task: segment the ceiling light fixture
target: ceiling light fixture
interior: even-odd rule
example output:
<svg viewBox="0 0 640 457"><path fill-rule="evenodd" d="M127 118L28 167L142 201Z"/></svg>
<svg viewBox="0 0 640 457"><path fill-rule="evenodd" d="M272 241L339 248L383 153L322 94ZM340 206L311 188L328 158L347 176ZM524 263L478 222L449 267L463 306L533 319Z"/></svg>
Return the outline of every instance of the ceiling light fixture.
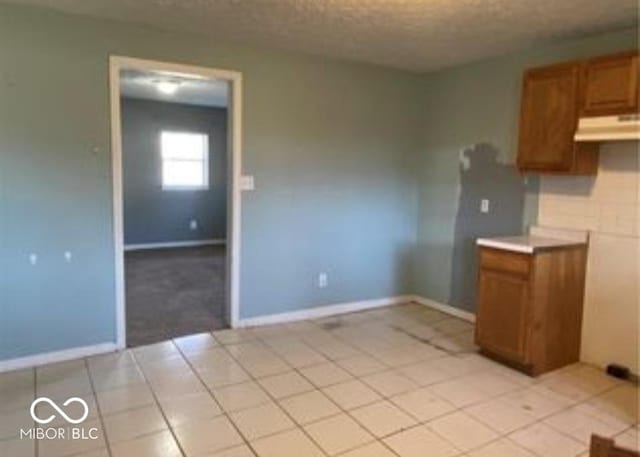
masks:
<svg viewBox="0 0 640 457"><path fill-rule="evenodd" d="M175 93L178 89L182 82L175 80L155 80L154 83L158 91L163 94L167 95L171 95Z"/></svg>

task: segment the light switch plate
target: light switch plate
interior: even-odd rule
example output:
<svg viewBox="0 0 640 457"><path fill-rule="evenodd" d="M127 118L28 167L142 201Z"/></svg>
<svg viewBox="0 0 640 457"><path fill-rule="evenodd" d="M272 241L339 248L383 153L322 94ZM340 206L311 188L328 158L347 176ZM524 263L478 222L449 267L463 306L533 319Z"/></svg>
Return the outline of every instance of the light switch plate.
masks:
<svg viewBox="0 0 640 457"><path fill-rule="evenodd" d="M490 203L488 199L483 199L481 200L480 211L483 213L488 213L489 211L489 209Z"/></svg>
<svg viewBox="0 0 640 457"><path fill-rule="evenodd" d="M241 178L240 182L240 186L242 191L251 191L255 190L255 185L254 176L252 175L242 175Z"/></svg>
<svg viewBox="0 0 640 457"><path fill-rule="evenodd" d="M328 277L327 273L323 272L322 272L318 274L317 284L319 288L326 288L328 285Z"/></svg>

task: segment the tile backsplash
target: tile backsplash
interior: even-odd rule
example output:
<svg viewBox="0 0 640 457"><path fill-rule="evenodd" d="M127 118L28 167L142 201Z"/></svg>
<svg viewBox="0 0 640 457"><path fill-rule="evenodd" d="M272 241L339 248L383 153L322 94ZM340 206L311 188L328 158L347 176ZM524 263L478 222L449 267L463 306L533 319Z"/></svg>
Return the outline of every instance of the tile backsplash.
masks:
<svg viewBox="0 0 640 457"><path fill-rule="evenodd" d="M640 288L640 154L637 142L606 143L601 146L598 175L591 177L541 176L537 224L550 227L589 230L591 234L589 244L582 333L581 360L602 367L612 363L617 363L630 368L632 372L640 373L640 343L639 339L640 307L638 300Z"/></svg>
<svg viewBox="0 0 640 457"><path fill-rule="evenodd" d="M603 144L600 149L600 162L598 174L592 177L541 176L538 213L538 224L545 226L589 230L593 232L637 237L640 236L640 150L636 141L631 142L609 143Z"/></svg>

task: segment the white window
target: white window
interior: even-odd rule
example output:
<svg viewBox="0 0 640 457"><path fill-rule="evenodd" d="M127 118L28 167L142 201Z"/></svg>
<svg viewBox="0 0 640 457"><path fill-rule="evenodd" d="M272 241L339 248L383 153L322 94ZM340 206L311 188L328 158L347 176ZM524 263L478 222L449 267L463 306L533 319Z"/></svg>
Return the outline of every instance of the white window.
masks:
<svg viewBox="0 0 640 457"><path fill-rule="evenodd" d="M209 188L209 139L207 134L186 132L161 131L162 189L173 190L205 190Z"/></svg>

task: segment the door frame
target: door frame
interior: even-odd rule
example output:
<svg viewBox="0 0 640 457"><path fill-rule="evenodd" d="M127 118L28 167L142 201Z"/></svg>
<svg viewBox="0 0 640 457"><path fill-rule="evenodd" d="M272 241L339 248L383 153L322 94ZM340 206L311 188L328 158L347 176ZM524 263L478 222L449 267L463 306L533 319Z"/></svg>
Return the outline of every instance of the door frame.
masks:
<svg viewBox="0 0 640 457"><path fill-rule="evenodd" d="M115 258L116 339L116 346L120 349L126 348L126 313L124 251L124 236L122 148L121 110L120 95L120 70L129 69L148 71L162 71L194 75L210 79L221 79L229 82L230 94L228 106L227 171L227 215L226 304L225 309L227 320L233 329L239 325L240 262L241 224L242 98L242 76L240 72L213 68L111 55L109 59L109 84L110 92L113 211Z"/></svg>

